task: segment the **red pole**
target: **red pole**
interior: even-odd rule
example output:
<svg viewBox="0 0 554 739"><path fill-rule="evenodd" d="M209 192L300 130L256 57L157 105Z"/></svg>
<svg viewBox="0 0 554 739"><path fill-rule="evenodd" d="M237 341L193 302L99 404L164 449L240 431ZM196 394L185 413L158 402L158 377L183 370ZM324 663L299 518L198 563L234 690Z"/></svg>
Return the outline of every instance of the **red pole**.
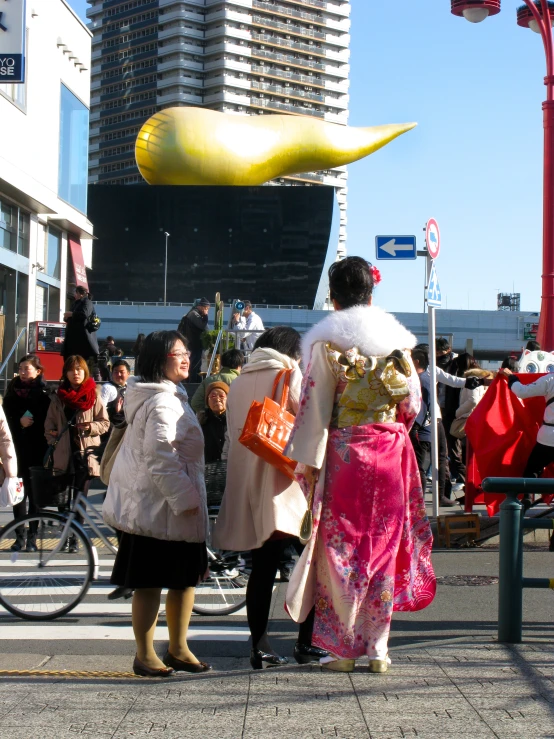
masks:
<svg viewBox="0 0 554 739"><path fill-rule="evenodd" d="M541 310L537 340L544 351L554 351L554 100L550 99L543 103L544 119L544 181L543 204L543 258ZM552 88L553 81L551 77L551 81L546 83Z"/></svg>
<svg viewBox="0 0 554 739"><path fill-rule="evenodd" d="M544 150L543 205L543 257L541 311L537 339L544 351L554 351L554 57L551 15L548 0L540 0L541 11L532 0L524 0L539 25L545 48L547 73L544 80L547 87L547 99L543 104Z"/></svg>

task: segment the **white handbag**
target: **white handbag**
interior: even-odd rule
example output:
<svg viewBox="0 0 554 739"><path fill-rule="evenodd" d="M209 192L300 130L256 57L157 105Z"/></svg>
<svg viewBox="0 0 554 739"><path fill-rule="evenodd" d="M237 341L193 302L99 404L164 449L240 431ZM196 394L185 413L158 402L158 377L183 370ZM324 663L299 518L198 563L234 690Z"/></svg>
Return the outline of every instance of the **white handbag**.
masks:
<svg viewBox="0 0 554 739"><path fill-rule="evenodd" d="M0 490L0 507L8 507L16 505L22 502L24 498L24 488L22 479L13 477L11 478L6 477Z"/></svg>

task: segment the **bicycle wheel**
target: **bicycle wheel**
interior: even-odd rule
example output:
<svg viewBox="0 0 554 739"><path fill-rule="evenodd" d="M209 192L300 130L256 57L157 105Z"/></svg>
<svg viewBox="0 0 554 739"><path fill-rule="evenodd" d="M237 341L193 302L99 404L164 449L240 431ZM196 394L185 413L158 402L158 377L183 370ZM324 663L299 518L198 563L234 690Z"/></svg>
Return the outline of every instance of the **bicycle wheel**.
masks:
<svg viewBox="0 0 554 739"><path fill-rule="evenodd" d="M249 577L249 568L242 553L216 550L212 545L213 531L219 509L219 505L208 507L209 518L208 537L206 544L208 553L209 578L196 587L193 611L198 615L219 616L229 615L238 611L244 607L246 602L246 589Z"/></svg>
<svg viewBox="0 0 554 739"><path fill-rule="evenodd" d="M246 602L246 592L249 576L245 561L240 552L219 552L208 548L208 554L210 575L206 580L196 587L195 600L193 610L198 615L220 616L232 614L244 607Z"/></svg>
<svg viewBox="0 0 554 739"><path fill-rule="evenodd" d="M63 544L62 537L67 518L59 513L45 511L36 515L29 515L17 521L13 521L0 531L0 605L14 615L29 620L52 620L71 611L85 596L94 574L94 562L91 543L81 526L73 520L68 535L75 538L79 546L79 552L72 554L56 551ZM11 551L16 538L16 528L26 526L31 530L36 526L36 540L37 552Z"/></svg>

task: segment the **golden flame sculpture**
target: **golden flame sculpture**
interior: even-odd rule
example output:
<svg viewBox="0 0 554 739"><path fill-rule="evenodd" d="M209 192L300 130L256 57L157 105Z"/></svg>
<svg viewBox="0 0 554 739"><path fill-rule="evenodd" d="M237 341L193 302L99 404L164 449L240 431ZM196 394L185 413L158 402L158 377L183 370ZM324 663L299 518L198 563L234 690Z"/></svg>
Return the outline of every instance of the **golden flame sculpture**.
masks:
<svg viewBox="0 0 554 739"><path fill-rule="evenodd" d="M142 127L138 135L135 148L137 165L144 179L151 185L259 185L277 177L327 169L347 164L369 155L418 125L414 123L384 125L365 128L353 128L298 116L281 115L255 116L236 116L207 109L191 107L175 107L165 109L151 116Z"/></svg>

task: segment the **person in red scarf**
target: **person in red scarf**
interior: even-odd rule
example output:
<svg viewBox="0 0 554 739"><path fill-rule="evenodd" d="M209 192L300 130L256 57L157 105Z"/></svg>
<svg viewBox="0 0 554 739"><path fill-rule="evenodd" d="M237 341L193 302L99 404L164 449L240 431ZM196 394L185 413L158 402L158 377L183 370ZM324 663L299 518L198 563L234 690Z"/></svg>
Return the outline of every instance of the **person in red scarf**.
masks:
<svg viewBox="0 0 554 739"><path fill-rule="evenodd" d="M87 363L83 357L76 355L67 358L64 364L62 378L57 392L53 397L45 420L45 435L48 442L53 443L60 436L53 458L54 468L75 475L75 487L87 494L91 479L100 475L100 463L97 454L100 443L100 436L109 430L110 423L107 411L97 392L97 385L90 376ZM75 537L70 537L64 548L71 553L78 551L78 543ZM62 434L68 422L72 423L69 430Z"/></svg>

